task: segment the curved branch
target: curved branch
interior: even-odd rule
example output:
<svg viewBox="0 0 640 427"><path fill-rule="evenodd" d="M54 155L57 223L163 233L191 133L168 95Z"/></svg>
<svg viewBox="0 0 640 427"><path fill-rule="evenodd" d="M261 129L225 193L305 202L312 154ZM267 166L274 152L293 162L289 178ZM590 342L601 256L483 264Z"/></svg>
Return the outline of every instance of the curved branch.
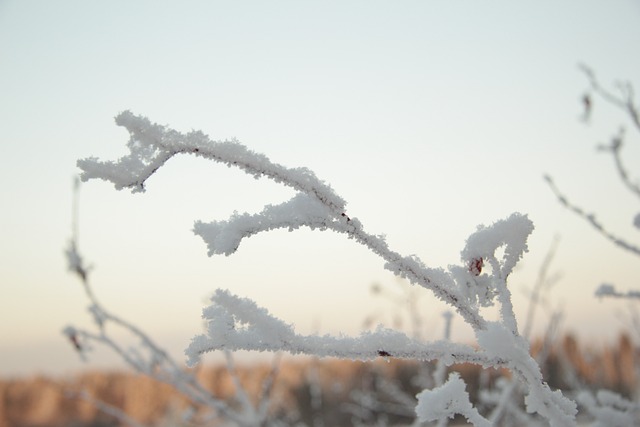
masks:
<svg viewBox="0 0 640 427"><path fill-rule="evenodd" d="M595 214L587 213L581 208L569 202L567 198L558 189L549 175L545 175L544 178L557 198L560 203L568 209L573 212L586 221L602 235L616 245L636 255L640 256L640 247L630 243L606 230L604 226L596 219Z"/></svg>
<svg viewBox="0 0 640 427"><path fill-rule="evenodd" d="M386 261L385 268L395 273L408 278L413 282L433 291L437 297L452 305L474 329L482 329L485 323L478 311L465 302L446 273L441 270L428 269L417 259L400 255L390 250L383 238L365 233L357 218L349 218L345 213L346 202L327 184L316 177L314 173L306 168L288 168L270 161L266 156L253 152L236 141L213 141L203 133L194 131L185 134L151 122L148 118L126 111L116 116L116 123L126 128L130 134L128 145L130 153L116 161L100 161L94 158L79 160L77 164L83 171L81 177L83 181L95 178L103 179L114 183L116 189L130 188L135 192L144 191L145 181L169 159L179 153L189 153L231 166L235 166L255 177L264 176L295 189L320 202L324 210L311 206L309 211L315 215L313 221L306 217L292 221L279 223L277 227L288 226L293 229L305 225L322 228L326 227L345 234L367 247ZM221 252L226 254L233 253L243 235L229 236ZM212 226L196 223L196 233L202 235L209 234L219 237L218 225ZM272 225L275 220L262 222L256 229L260 231ZM234 220L249 220L251 218L243 217ZM211 254L212 244L207 240ZM295 205L300 206L300 198ZM257 231L248 231L249 235Z"/></svg>
<svg viewBox="0 0 640 427"><path fill-rule="evenodd" d="M602 151L610 152L613 156L616 169L621 180L628 190L638 197L640 197L640 186L631 182L627 171L622 162L622 158L620 153L623 145L624 129L621 129L618 134L612 138L609 145L602 145L597 148Z"/></svg>
<svg viewBox="0 0 640 427"><path fill-rule="evenodd" d="M117 189L129 188L134 192L143 192L145 183L163 164L175 155L181 153L191 154L241 169L248 174L258 178L263 176L315 197L322 203L327 206L338 216L344 212L346 202L336 194L330 186L317 178L313 172L306 168L290 168L271 162L266 156L253 152L235 140L229 141L213 141L206 135L198 131L194 131L184 134L161 125L150 122L148 118L135 115L129 111L124 111L115 118L117 125L125 127L130 134L128 146L131 153L115 162L102 162L95 158L80 159L77 164L83 171L81 178L84 182L95 177L113 182Z"/></svg>
<svg viewBox="0 0 640 427"><path fill-rule="evenodd" d="M367 360L379 357L407 358L421 360L438 360L447 365L454 363L473 363L488 367L507 367L528 386L529 394L526 404L529 411L539 413L558 425L574 425L575 406L560 394L554 393L543 383L539 367L528 353L528 346L518 332L505 280L527 248L526 241L533 228L532 222L524 215L516 214L489 227L480 227L469 239L461 255L464 267L452 266L449 271L428 268L416 256L405 257L390 249L383 237L366 233L359 219L348 217L344 211L346 203L327 185L306 168L289 169L274 163L264 156L251 151L235 141L214 142L200 132L183 134L153 123L147 119L125 112L116 117L117 123L127 128L131 136L129 143L130 154L114 162L103 162L88 158L77 163L84 171L82 179L101 178L113 182L117 188L130 188L134 191L143 191L146 180L174 154L189 153L239 168L256 177L264 176L304 193L281 205L267 207L258 215L234 215L230 220L208 224L196 223L195 230L208 244L210 253L234 253L243 238L262 231L285 227L296 229L302 226L337 231L356 241L384 259L386 269L432 291L440 298L455 308L473 329L483 349L477 350L469 346L443 341L424 344L396 331L380 329L372 333L365 333L356 338L297 334L292 328L252 302L219 290L213 298L214 304L204 310L204 316L208 321L208 334L195 337L186 352L193 364L204 353L215 350L287 351L294 354L305 354ZM491 327L480 313L479 306L493 305L495 293L500 295L502 329ZM491 265L491 274L481 273L484 259ZM503 259L498 261L495 252L500 247L505 247ZM479 287L484 296L470 289ZM105 315L97 308L98 314Z"/></svg>
<svg viewBox="0 0 640 427"><path fill-rule="evenodd" d="M203 316L208 322L207 335L195 336L186 351L190 365L197 363L203 354L217 350L284 351L294 354L314 355L320 357L336 357L355 360L370 360L380 357L388 357L429 361L434 360L441 360L448 365L455 363L471 363L485 366L507 366L509 361L498 356L490 356L467 345L453 343L449 341L440 341L425 343L410 338L402 332L386 329L363 333L358 337L303 335L296 333L292 326L273 316L265 309L258 306L254 301L234 295L225 290L218 289L212 298L213 304L203 310Z"/></svg>
<svg viewBox="0 0 640 427"><path fill-rule="evenodd" d="M633 86L629 82L617 84L622 97L617 96L602 87L595 76L593 70L584 64L580 64L579 67L587 77L593 90L597 93L604 99L610 103L626 111L629 115L632 121L638 130L640 130L640 113L638 108L635 104Z"/></svg>

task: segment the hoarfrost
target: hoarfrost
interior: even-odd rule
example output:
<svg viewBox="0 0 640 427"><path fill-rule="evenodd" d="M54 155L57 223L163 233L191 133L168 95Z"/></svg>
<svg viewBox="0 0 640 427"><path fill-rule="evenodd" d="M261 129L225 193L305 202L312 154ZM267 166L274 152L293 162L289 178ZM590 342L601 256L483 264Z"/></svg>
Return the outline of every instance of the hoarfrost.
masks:
<svg viewBox="0 0 640 427"><path fill-rule="evenodd" d="M460 414L464 416L475 426L490 427L491 423L480 415L470 402L469 395L466 391L466 383L460 378L458 373L453 372L449 376L448 380L442 385L432 390L424 390L416 396L418 400L415 410L418 418L421 422L430 422L442 419L453 418L456 414Z"/></svg>

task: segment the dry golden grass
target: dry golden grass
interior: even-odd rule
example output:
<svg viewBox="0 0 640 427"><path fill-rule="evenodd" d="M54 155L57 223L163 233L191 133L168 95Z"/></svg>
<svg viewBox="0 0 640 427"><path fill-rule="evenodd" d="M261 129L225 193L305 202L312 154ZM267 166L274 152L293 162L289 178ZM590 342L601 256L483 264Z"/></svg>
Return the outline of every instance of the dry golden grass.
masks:
<svg viewBox="0 0 640 427"><path fill-rule="evenodd" d="M95 406L79 399L68 397L67 392L84 390L94 397L119 408L135 419L145 424L158 423L170 413L186 408L188 402L169 385L159 383L139 374L116 372L87 372L61 379L54 379L37 376L29 378L0 381L0 427L37 427L118 425L113 418L101 413ZM293 414L308 422L318 408L311 405L312 385L322 390L322 410L326 425L343 422L345 416L342 407L352 389L375 389L375 378L381 376L395 380L411 394L419 391L411 380L418 370L418 362L397 361L368 363L334 360L293 359L281 364L272 394L272 411L279 414ZM638 388L636 367L640 366L637 351L629 337L622 335L614 346L598 349L578 343L574 337L566 336L554 345L548 359L543 366L543 372L551 387L565 389L570 387L567 375L573 372L581 383L591 388L607 388L633 398ZM204 385L217 397L228 400L234 393L234 385L226 367L203 367L196 373ZM270 365L238 366L238 375L247 392L255 399L259 396L262 380L270 373ZM479 386L480 370L475 366L455 366L467 383L472 399L476 394ZM538 352L541 345L538 341L532 345L532 352ZM494 379L503 373L493 370L490 376Z"/></svg>

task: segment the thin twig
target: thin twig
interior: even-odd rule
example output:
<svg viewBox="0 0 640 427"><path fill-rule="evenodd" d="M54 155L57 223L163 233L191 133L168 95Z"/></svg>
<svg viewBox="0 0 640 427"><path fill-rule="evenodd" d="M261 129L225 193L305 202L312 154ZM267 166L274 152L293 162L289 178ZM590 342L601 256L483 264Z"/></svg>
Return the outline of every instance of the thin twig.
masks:
<svg viewBox="0 0 640 427"><path fill-rule="evenodd" d="M636 255L640 256L640 247L634 245L606 230L604 226L598 221L593 213L587 213L581 208L569 202L565 195L561 193L554 183L552 178L548 175L545 175L544 178L560 203L568 209L573 212L586 221L602 235L616 245Z"/></svg>
<svg viewBox="0 0 640 427"><path fill-rule="evenodd" d="M621 83L617 84L619 91L621 92L621 96L617 96L605 89L604 89L595 76L593 70L584 64L580 64L579 67L587 77L594 91L600 95L604 99L610 103L622 109L628 113L632 121L638 130L640 130L640 115L638 107L635 104L633 87L630 82Z"/></svg>
<svg viewBox="0 0 640 427"><path fill-rule="evenodd" d="M131 427L145 427L145 425L132 418L120 409L101 400L95 398L85 391L76 392L74 391L69 391L65 394L70 397L71 397L86 401L102 412L115 418L120 422Z"/></svg>

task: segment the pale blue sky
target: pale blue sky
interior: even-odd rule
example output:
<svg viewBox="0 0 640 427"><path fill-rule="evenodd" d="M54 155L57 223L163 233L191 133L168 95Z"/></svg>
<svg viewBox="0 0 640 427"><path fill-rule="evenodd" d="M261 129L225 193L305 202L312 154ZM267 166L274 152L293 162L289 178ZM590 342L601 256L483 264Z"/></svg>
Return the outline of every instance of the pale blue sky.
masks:
<svg viewBox="0 0 640 427"><path fill-rule="evenodd" d="M76 159L91 156L113 159L125 153L126 132L114 125L113 116L126 108L180 130L201 129L213 139L233 138L287 166L308 166L348 201L349 214L359 218L370 232L386 235L394 250L419 256L431 267L457 263L460 249L477 224L489 223L517 211L528 213L536 225L528 255L511 281L517 309L524 315L524 288L534 282L539 265L556 232L562 235L555 266L564 274L548 306L565 308L566 328L596 341L613 337L623 325L619 318L625 304L594 300L592 291L605 280L626 288L638 286L639 260L612 247L557 204L541 177L549 172L577 204L597 210L614 231L635 239L630 223L639 206L618 184L609 159L594 152L595 145L608 139L626 119L616 110L596 102L594 122L587 127L579 121L581 96L587 85L576 64L582 61L592 66L606 85L618 78L638 81L640 62L635 51L640 42L640 3L636 1L575 1L557 2L417 2L346 1L332 2L0 1L0 93L2 237L0 248L0 334L1 374L71 370L82 367L59 332L65 325L90 326L80 285L67 271L62 252L70 233L72 180ZM315 232L278 232L249 239L233 257L207 258L204 244L190 232L194 220L224 219L235 210L253 212L291 196L288 190L200 160L185 158L173 160L148 182L148 193L132 195L100 182L87 183L81 189L80 248L93 265L95 292L111 310L140 324L179 355L193 334L200 332L200 310L208 294L219 286L252 298L303 331L357 333L366 315L382 308L367 292L372 282L395 283L378 258L340 236ZM442 307L427 295L423 297L430 338L440 338ZM630 166L639 171L637 137L630 131ZM453 337L469 338L463 327Z"/></svg>

